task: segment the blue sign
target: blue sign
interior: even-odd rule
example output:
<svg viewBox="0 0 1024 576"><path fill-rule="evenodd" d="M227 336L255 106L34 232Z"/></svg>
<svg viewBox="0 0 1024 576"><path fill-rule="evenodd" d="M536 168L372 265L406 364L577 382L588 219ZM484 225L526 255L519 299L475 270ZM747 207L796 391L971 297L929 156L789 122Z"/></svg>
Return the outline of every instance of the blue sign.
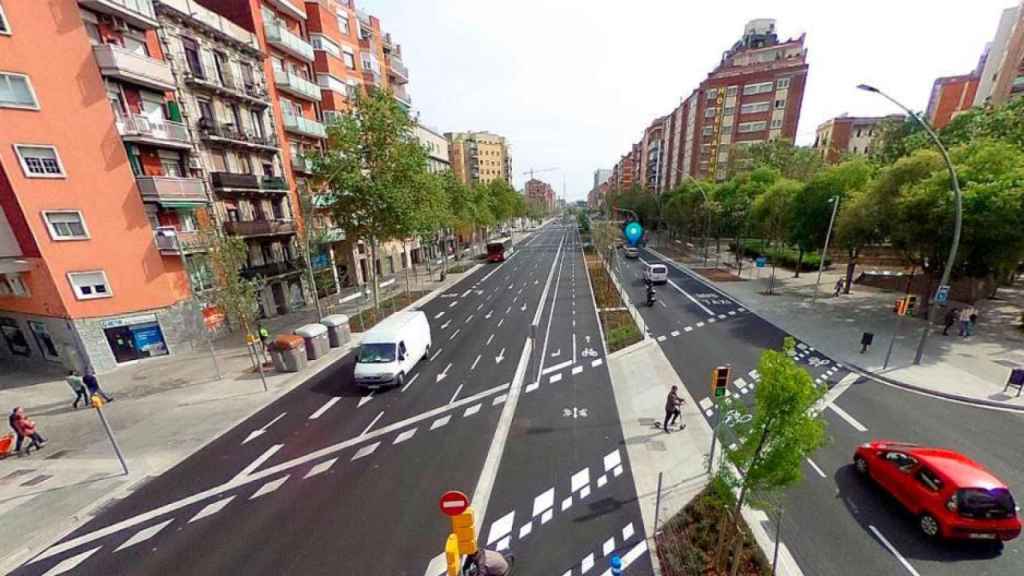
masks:
<svg viewBox="0 0 1024 576"><path fill-rule="evenodd" d="M133 339L135 348L140 351L148 353L150 356L167 354L167 350L160 327L158 323L148 323L144 324L131 326L130 329Z"/></svg>
<svg viewBox="0 0 1024 576"><path fill-rule="evenodd" d="M617 555L613 555L610 560L611 574L614 576L618 576L623 574L622 569L622 562L621 558Z"/></svg>
<svg viewBox="0 0 1024 576"><path fill-rule="evenodd" d="M935 298L936 303L941 304L945 304L948 300L948 298L950 287L949 285L943 285L938 288L936 293Z"/></svg>
<svg viewBox="0 0 1024 576"><path fill-rule="evenodd" d="M330 261L329 254L324 253L312 255L311 262L313 269L321 269L326 268L330 266Z"/></svg>
<svg viewBox="0 0 1024 576"><path fill-rule="evenodd" d="M630 245L636 245L638 241L642 238L644 233L642 225L638 222L634 221L627 224L624 231L625 236Z"/></svg>
<svg viewBox="0 0 1024 576"><path fill-rule="evenodd" d="M767 263L767 258L763 256L762 256L755 258L755 263L756 267L761 268L765 267Z"/></svg>

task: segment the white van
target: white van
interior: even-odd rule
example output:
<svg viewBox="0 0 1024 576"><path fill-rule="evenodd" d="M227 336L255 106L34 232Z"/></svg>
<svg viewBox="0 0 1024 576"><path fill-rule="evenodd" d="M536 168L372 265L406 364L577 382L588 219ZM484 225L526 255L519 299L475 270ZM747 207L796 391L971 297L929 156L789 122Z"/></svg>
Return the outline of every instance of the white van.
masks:
<svg viewBox="0 0 1024 576"><path fill-rule="evenodd" d="M428 358L431 345L430 327L424 311L404 311L392 315L366 332L362 339L354 370L354 380L357 386L368 388L380 388L386 386L403 386L409 372L424 358Z"/></svg>
<svg viewBox="0 0 1024 576"><path fill-rule="evenodd" d="M648 264L643 271L643 279L654 284L663 284L668 282L668 271L666 266L661 264Z"/></svg>

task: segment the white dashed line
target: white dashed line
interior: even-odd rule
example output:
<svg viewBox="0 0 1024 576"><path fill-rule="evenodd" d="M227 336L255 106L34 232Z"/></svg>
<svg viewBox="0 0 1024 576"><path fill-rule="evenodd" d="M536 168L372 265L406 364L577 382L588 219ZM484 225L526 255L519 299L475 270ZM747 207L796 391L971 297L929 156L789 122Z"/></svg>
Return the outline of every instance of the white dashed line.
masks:
<svg viewBox="0 0 1024 576"><path fill-rule="evenodd" d="M685 328L684 326L684 331L687 332L691 332L693 329L693 327L691 326L686 326Z"/></svg>
<svg viewBox="0 0 1024 576"><path fill-rule="evenodd" d="M507 535L511 533L515 517L515 512L512 511L491 524L489 535L487 541L487 545L491 545Z"/></svg>
<svg viewBox="0 0 1024 576"><path fill-rule="evenodd" d="M355 453L351 460L354 461L360 459L369 455L373 453L379 446L382 442L375 442L375 443L365 446Z"/></svg>
<svg viewBox="0 0 1024 576"><path fill-rule="evenodd" d="M583 372L583 367L579 366L575 366L577 367L572 368L571 372L574 376L575 375Z"/></svg>
<svg viewBox="0 0 1024 576"><path fill-rule="evenodd" d="M280 488L287 480L291 475L285 475L285 476L265 484L258 489L248 500L254 500L262 496L273 492Z"/></svg>
<svg viewBox="0 0 1024 576"><path fill-rule="evenodd" d="M549 379L549 383L555 383L561 381L562 377L562 374L558 373L560 374L555 374L550 377Z"/></svg>
<svg viewBox="0 0 1024 576"><path fill-rule="evenodd" d="M97 547L77 555L64 559L49 570L42 576L57 576L72 570L99 550L102 546Z"/></svg>
<svg viewBox="0 0 1024 576"><path fill-rule="evenodd" d="M416 432L418 428L413 428L413 429L405 431L398 435L392 444L398 444L412 437Z"/></svg>
<svg viewBox="0 0 1024 576"><path fill-rule="evenodd" d="M827 478L826 474L822 470L814 461L807 457L806 459L809 465L818 473L821 478Z"/></svg>
<svg viewBox="0 0 1024 576"><path fill-rule="evenodd" d="M335 464L338 458L336 457L320 463L311 468L303 478L306 479L323 473L330 469ZM415 433L415 429L413 429L411 433Z"/></svg>
<svg viewBox="0 0 1024 576"><path fill-rule="evenodd" d="M466 417L476 414L480 410L482 405L478 403L471 406L467 408L464 412L463 416Z"/></svg>
<svg viewBox="0 0 1024 576"><path fill-rule="evenodd" d="M868 430L865 426L860 423L844 410L834 404L829 404L829 408L831 409L844 420L854 428L860 432L864 432Z"/></svg>
<svg viewBox="0 0 1024 576"><path fill-rule="evenodd" d="M451 417L449 414L445 416L437 419L430 425L430 430L434 430L444 426L450 421Z"/></svg>
<svg viewBox="0 0 1024 576"><path fill-rule="evenodd" d="M365 436L369 431L383 415L383 411L381 411L370 423L364 430L361 435Z"/></svg>
<svg viewBox="0 0 1024 576"><path fill-rule="evenodd" d="M145 541L153 537L169 524L175 520L173 518L139 531L130 538L115 549L115 552L135 545Z"/></svg>
<svg viewBox="0 0 1024 576"><path fill-rule="evenodd" d="M551 488L534 498L531 517L536 517L540 515L545 511L551 508L554 504L554 489Z"/></svg>
<svg viewBox="0 0 1024 576"><path fill-rule="evenodd" d="M873 525L869 525L869 528L879 540L908 571L914 576L920 576L916 570L877 529Z"/></svg>
<svg viewBox="0 0 1024 576"><path fill-rule="evenodd" d="M584 468L571 476L571 492L575 493L590 483L590 479L589 468Z"/></svg>
<svg viewBox="0 0 1024 576"><path fill-rule="evenodd" d="M336 403L341 400L341 397L332 397L323 405L312 414L310 415L308 419L313 420L317 419ZM364 397L360 401L358 406L361 406L372 397L372 393L369 395Z"/></svg>
<svg viewBox="0 0 1024 576"><path fill-rule="evenodd" d="M191 523L201 519L215 514L221 510L236 497L233 495L228 497L207 505L191 518L187 523Z"/></svg>

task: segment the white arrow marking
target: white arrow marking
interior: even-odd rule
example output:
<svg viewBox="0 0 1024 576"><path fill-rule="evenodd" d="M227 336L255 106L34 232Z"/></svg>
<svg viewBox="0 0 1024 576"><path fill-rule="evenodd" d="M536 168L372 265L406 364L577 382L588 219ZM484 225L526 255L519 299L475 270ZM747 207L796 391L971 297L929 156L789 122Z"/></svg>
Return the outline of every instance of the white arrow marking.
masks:
<svg viewBox="0 0 1024 576"><path fill-rule="evenodd" d="M448 371L452 365L452 363L448 363L448 364L442 372L436 376L436 382L439 382L445 379L447 376Z"/></svg>
<svg viewBox="0 0 1024 576"><path fill-rule="evenodd" d="M561 352L561 351L559 348L557 351L552 353L551 356L553 358L559 357Z"/></svg>
<svg viewBox="0 0 1024 576"><path fill-rule="evenodd" d="M359 401L357 405L357 408L362 406L372 400L374 394L372 391L371 393L367 395L362 397ZM319 415L318 413L317 416Z"/></svg>
<svg viewBox="0 0 1024 576"><path fill-rule="evenodd" d="M500 364L504 359L505 357L505 348L503 347L499 353L499 354L495 359L496 363Z"/></svg>
<svg viewBox="0 0 1024 576"><path fill-rule="evenodd" d="M242 443L243 445L256 438L264 434L267 428L285 416L287 412L283 412L272 420L266 424L262 427L251 432Z"/></svg>

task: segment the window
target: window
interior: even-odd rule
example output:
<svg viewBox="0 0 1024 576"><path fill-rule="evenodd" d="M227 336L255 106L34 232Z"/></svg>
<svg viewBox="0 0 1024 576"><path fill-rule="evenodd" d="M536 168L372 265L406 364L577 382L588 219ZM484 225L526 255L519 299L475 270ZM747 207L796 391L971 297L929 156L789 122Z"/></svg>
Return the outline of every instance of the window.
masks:
<svg viewBox="0 0 1024 576"><path fill-rule="evenodd" d="M263 138L263 127L262 118L259 112L251 109L251 116L254 134L257 138Z"/></svg>
<svg viewBox="0 0 1024 576"><path fill-rule="evenodd" d="M781 128L783 124L783 120L781 119L772 119L770 125L771 129L779 129Z"/></svg>
<svg viewBox="0 0 1024 576"><path fill-rule="evenodd" d="M726 116L730 116L734 114L735 110L736 109L732 106L725 106L723 110L723 115Z"/></svg>
<svg viewBox="0 0 1024 576"><path fill-rule="evenodd" d="M243 81L246 86L255 86L255 79L252 66L248 63L240 62L239 65L240 70Z"/></svg>
<svg viewBox="0 0 1024 576"><path fill-rule="evenodd" d="M0 5L0 34L10 35L11 33L10 27L2 5Z"/></svg>
<svg viewBox="0 0 1024 576"><path fill-rule="evenodd" d="M717 97L718 93L718 89L716 88L712 88L707 90L706 95L708 100L713 100Z"/></svg>
<svg viewBox="0 0 1024 576"><path fill-rule="evenodd" d="M227 57L223 54L219 52L213 52L214 62L219 82L225 86L230 86L230 78L226 69L228 65Z"/></svg>
<svg viewBox="0 0 1024 576"><path fill-rule="evenodd" d="M190 209L184 209L182 210L178 210L178 216L180 228L183 231L190 232L194 232L198 230L198 224L194 211Z"/></svg>
<svg viewBox="0 0 1024 576"><path fill-rule="evenodd" d="M200 56L199 48L196 42L192 39L183 37L181 41L189 69L193 75L199 78L205 78Z"/></svg>
<svg viewBox="0 0 1024 576"><path fill-rule="evenodd" d="M782 90L780 89L785 89L789 87L790 83L790 78L781 78L776 81L776 88Z"/></svg>
<svg viewBox="0 0 1024 576"><path fill-rule="evenodd" d="M47 178L61 178L65 176L64 170L54 146L40 146L14 145L26 177Z"/></svg>
<svg viewBox="0 0 1024 576"><path fill-rule="evenodd" d="M769 102L755 102L757 103L743 104L740 109L741 114L745 114L760 113L768 111L769 107Z"/></svg>
<svg viewBox="0 0 1024 576"><path fill-rule="evenodd" d="M345 51L343 55L343 59L346 67L352 70L356 69L355 61L354 60L354 56L351 52Z"/></svg>
<svg viewBox="0 0 1024 576"><path fill-rule="evenodd" d="M894 451L885 453L884 460L898 467L903 472L910 472L917 464L917 460L904 453Z"/></svg>
<svg viewBox="0 0 1024 576"><path fill-rule="evenodd" d="M737 92L737 86L730 86L729 88L728 86L726 93L727 97L732 97L736 96Z"/></svg>
<svg viewBox="0 0 1024 576"><path fill-rule="evenodd" d="M752 122L740 123L738 126L738 132L743 133L751 132L755 132L765 130L767 126L767 122L763 121L756 122Z"/></svg>
<svg viewBox="0 0 1024 576"><path fill-rule="evenodd" d="M773 82L764 82L766 83L750 84L743 86L743 95L746 96L772 92L773 88Z"/></svg>
<svg viewBox="0 0 1024 576"><path fill-rule="evenodd" d="M214 127L216 123L211 101L205 100L197 100L197 105L200 111L200 124L209 127Z"/></svg>
<svg viewBox="0 0 1024 576"><path fill-rule="evenodd" d="M786 105L786 100L784 99L776 99L774 102L774 107L776 110L780 110L785 109Z"/></svg>
<svg viewBox="0 0 1024 576"><path fill-rule="evenodd" d="M51 236L54 240L73 240L88 239L89 235L84 222L82 215L79 211L69 211L44 211L43 215L49 229Z"/></svg>
<svg viewBox="0 0 1024 576"><path fill-rule="evenodd" d="M0 276L0 296L30 297L30 293L28 289L24 284L19 274L9 274L4 276Z"/></svg>
<svg viewBox="0 0 1024 576"><path fill-rule="evenodd" d="M0 72L0 107L7 107L37 109L39 108L35 94L27 75L5 72Z"/></svg>
<svg viewBox="0 0 1024 576"><path fill-rule="evenodd" d="M715 107L710 107L705 109L705 117L708 118L714 117L717 113L718 109Z"/></svg>
<svg viewBox="0 0 1024 576"><path fill-rule="evenodd" d="M349 18L347 13L341 12L337 12L337 20L338 26L342 34L346 36L350 35L350 31Z"/></svg>
<svg viewBox="0 0 1024 576"><path fill-rule="evenodd" d="M112 296L105 272L101 271L91 271L89 272L68 272L68 279L78 299L83 300L103 298L108 298Z"/></svg>
<svg viewBox="0 0 1024 576"><path fill-rule="evenodd" d="M324 51L332 55L337 58L341 58L341 49L337 44L325 36L318 34L310 34L310 42L314 49Z"/></svg>

